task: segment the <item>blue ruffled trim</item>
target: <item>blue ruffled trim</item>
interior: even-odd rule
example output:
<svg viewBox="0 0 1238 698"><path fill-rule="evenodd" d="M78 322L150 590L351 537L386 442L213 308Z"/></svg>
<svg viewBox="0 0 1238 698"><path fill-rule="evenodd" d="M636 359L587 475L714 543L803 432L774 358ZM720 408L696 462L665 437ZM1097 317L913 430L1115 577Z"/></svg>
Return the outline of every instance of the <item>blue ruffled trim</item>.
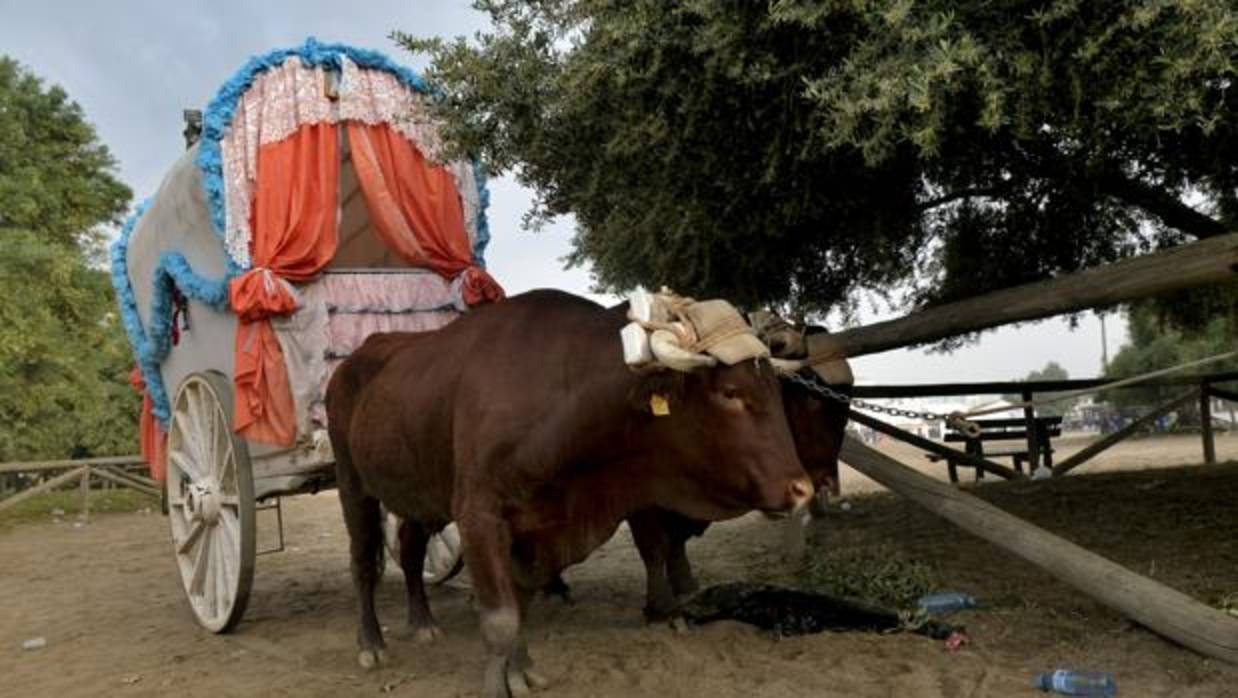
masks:
<svg viewBox="0 0 1238 698"><path fill-rule="evenodd" d="M143 325L127 270L127 254L130 237L134 228L151 203L149 199L140 204L121 229L121 234L111 248L112 279L125 328L152 401L152 412L165 428L170 415L170 402L158 368L170 351L173 308L173 288L178 289L186 296L222 312L229 308L228 282L238 271L232 264L224 278L216 280L196 274L180 252L163 252L152 274L153 289L148 334Z"/></svg>
<svg viewBox="0 0 1238 698"><path fill-rule="evenodd" d="M490 232L488 222L487 210L490 202L490 193L487 186L487 174L484 166L479 159L474 159L473 164L474 175L479 198L479 207L477 223L477 233L473 249L474 261L478 266L485 267L485 251L490 241Z"/></svg>
<svg viewBox="0 0 1238 698"><path fill-rule="evenodd" d="M214 229L222 241L225 235L225 203L221 143L231 122L240 99L260 74L295 55L307 66L321 66L342 70L341 57L345 56L359 67L382 70L396 76L400 82L416 92L424 94L437 94L418 73L392 61L383 53L338 43L320 43L312 36L299 47L275 50L252 58L222 85L208 105L203 116L203 129L196 163L203 174L203 184ZM484 188L485 176L476 162L473 168L478 182L481 214L474 256L481 262L489 233L484 214L489 192Z"/></svg>

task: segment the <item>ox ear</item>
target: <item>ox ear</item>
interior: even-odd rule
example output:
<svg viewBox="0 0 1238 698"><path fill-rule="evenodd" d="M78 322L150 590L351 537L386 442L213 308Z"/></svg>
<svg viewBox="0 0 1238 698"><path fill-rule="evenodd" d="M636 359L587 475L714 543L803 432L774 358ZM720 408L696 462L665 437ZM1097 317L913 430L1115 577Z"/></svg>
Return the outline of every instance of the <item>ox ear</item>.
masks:
<svg viewBox="0 0 1238 698"><path fill-rule="evenodd" d="M670 370L659 370L642 375L629 393L628 400L630 407L638 412L652 413L651 404L658 395L666 401L666 405L673 415L675 406L679 403L682 396L686 375L682 372Z"/></svg>

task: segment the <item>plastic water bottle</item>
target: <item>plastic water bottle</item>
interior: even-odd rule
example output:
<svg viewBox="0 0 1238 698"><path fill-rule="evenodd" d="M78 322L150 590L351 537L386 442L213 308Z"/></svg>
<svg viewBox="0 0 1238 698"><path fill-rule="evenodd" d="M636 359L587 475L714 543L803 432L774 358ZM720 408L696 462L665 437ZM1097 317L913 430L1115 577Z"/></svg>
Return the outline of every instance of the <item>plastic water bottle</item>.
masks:
<svg viewBox="0 0 1238 698"><path fill-rule="evenodd" d="M917 605L931 615L942 615L977 607L977 601L973 596L958 592L944 592L925 595L917 600Z"/></svg>
<svg viewBox="0 0 1238 698"><path fill-rule="evenodd" d="M1092 696L1109 697L1117 695L1117 686L1112 676L1106 673L1100 672L1076 671L1061 669L1052 672L1040 673L1035 679L1034 686L1045 692L1055 692L1062 695L1075 696Z"/></svg>

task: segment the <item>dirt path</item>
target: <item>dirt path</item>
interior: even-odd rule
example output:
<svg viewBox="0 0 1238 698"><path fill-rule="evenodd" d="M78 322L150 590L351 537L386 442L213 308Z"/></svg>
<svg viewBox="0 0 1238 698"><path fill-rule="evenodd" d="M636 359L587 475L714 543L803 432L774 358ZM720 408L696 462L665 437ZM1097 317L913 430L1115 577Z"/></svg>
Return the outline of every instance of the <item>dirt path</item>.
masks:
<svg viewBox="0 0 1238 698"><path fill-rule="evenodd" d="M468 589L448 586L433 591L431 601L448 638L427 648L402 639L403 585L397 572L388 573L380 589L380 617L392 630L390 667L367 675L355 667L353 599L348 579L346 541L334 492L284 500L288 550L260 558L248 614L234 635L216 636L200 631L191 618L172 565L165 520L156 514L100 515L84 526L45 522L0 528L0 696L166 696L343 696L356 695L469 696L479 686L481 647ZM1112 617L1098 615L1097 634L1080 639L1078 614L1097 613L1095 604L1077 602L1065 588L1049 586L1034 608L999 609L969 625L973 642L957 653L921 636L829 634L775 641L746 626L724 622L681 636L642 623L643 571L625 530L565 577L574 590L575 606L542 599L533 608L530 639L533 656L553 687L539 695L602 698L634 696L1035 696L1029 688L1032 673L1067 661L1121 669L1122 696L1167 695L1184 675L1190 688L1174 695L1223 696L1238 680L1238 671L1213 665ZM704 585L737 579L781 579L790 567L779 558L781 530L754 517L717 526L689 548ZM840 544L865 545L887 536L955 551L959 542L950 531L898 535L910 515L893 508L891 518L854 518L840 526ZM996 550L958 562L1016 589L1027 571ZM1021 637L1019 612L1050 619L1027 638ZM24 652L22 641L46 637L46 648ZM1053 617L1076 619L1054 633ZM1233 541L1221 562L1233 569ZM868 505L861 498L852 512L858 517ZM1055 583L1040 574L1038 588Z"/></svg>
<svg viewBox="0 0 1238 698"><path fill-rule="evenodd" d="M431 601L449 637L437 646L422 647L396 637L391 646L392 666L369 676L354 667L354 620L342 526L332 494L286 500L289 550L261 558L246 621L231 636L213 636L199 631L190 617L171 564L163 519L156 515L109 515L80 528L62 522L25 525L0 532L0 599L0 681L17 695L44 696L112 695L161 696L174 689L183 695L255 695L325 696L377 694L394 685L393 695L471 696L481 669L480 642L467 590L449 587L436 590ZM642 569L625 532L566 577L574 589L575 607L553 600L540 601L533 612L531 646L540 668L554 683L545 696L655 696L964 695L973 688L1022 685L1022 670L996 671L1002 660L980 651L949 656L937 643L917 637L822 636L774 642L746 626L724 623L680 637L663 627L646 627L640 619L643 589ZM704 584L747 576L776 562L769 530L760 520L741 520L716 529L693 549ZM397 634L403 614L401 579L389 572L380 591L380 615ZM23 652L21 641L45 636L45 649Z"/></svg>

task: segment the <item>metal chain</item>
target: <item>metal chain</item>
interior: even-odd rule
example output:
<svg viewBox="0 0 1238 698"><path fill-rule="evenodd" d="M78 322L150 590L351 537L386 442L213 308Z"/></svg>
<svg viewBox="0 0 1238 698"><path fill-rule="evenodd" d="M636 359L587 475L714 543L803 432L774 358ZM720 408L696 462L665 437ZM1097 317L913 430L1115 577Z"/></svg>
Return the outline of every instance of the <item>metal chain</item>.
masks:
<svg viewBox="0 0 1238 698"><path fill-rule="evenodd" d="M970 434L978 434L980 427L956 414L944 414L925 411L917 411L885 406L862 400L840 392L821 382L815 377L806 377L797 372L784 374L786 379L811 391L847 406L897 417L944 422Z"/></svg>

